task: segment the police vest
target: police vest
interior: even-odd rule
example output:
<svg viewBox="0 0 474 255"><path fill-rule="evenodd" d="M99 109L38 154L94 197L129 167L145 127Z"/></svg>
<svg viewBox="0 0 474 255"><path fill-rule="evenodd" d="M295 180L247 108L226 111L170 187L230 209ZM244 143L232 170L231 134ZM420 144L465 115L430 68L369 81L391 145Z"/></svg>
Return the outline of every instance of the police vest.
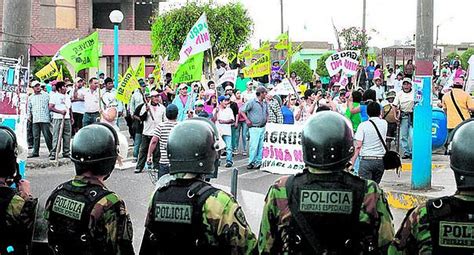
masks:
<svg viewBox="0 0 474 255"><path fill-rule="evenodd" d="M290 177L287 182L287 192L289 207L292 215L288 232L292 253L311 254L357 254L371 248L366 247L374 244L364 244L365 240L375 240L375 248L378 240L373 235L373 227L359 222L359 216L367 185L365 181L344 171L327 174L312 174L305 169L303 173Z"/></svg>
<svg viewBox="0 0 474 255"><path fill-rule="evenodd" d="M96 236L92 239L89 228L90 216L92 210L98 201L112 192L99 185L89 185L80 187L72 185L72 180L57 187L48 199L50 205L47 209L49 214L48 242L55 254L63 254L67 255L72 254L111 254L107 250L104 244L106 243L105 237Z"/></svg>
<svg viewBox="0 0 474 255"><path fill-rule="evenodd" d="M230 254L228 247L223 247L222 244L211 244L207 243L207 238L204 234L213 230L207 230L203 222L203 206L208 197L218 190L205 182L194 179L179 179L171 182L169 186L156 191L153 198L148 223L146 227L147 231L144 238L149 240L151 244L145 248L142 246L141 254Z"/></svg>
<svg viewBox="0 0 474 255"><path fill-rule="evenodd" d="M474 254L474 201L466 201L452 196L427 201L426 205L427 209L427 213L426 222L420 222L423 224L429 223L429 229L431 234L432 248L433 249L432 254L454 254L458 255L469 254Z"/></svg>
<svg viewBox="0 0 474 255"><path fill-rule="evenodd" d="M8 227L6 220L7 220L7 209L11 202L11 201L15 194L15 192L12 188L6 187L0 187L0 254L7 254L7 247L12 246L16 250L19 248L17 242L19 236L15 228Z"/></svg>

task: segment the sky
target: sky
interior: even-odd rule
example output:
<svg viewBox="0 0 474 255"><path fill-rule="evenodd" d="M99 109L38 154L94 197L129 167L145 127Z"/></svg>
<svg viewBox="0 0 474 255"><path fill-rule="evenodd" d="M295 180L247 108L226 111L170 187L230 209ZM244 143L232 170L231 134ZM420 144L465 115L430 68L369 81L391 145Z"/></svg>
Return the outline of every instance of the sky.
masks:
<svg viewBox="0 0 474 255"><path fill-rule="evenodd" d="M283 0L284 14L284 30L289 29L291 41L327 41L336 45L336 40L331 18L338 30L353 26L362 27L362 20L363 0ZM394 45L396 41L403 43L413 38L416 30L416 0L367 0L367 6L366 27L372 39L369 43L370 46L383 47ZM439 25L439 44L455 44L463 42L474 42L474 20L472 14L474 0L434 0L434 44L436 33L436 26ZM254 46L258 45L259 40L275 40L280 33L280 0L239 0L248 10L250 15L254 22L254 31L251 41ZM187 0L168 0L168 3L161 3L160 11L165 10L185 2ZM214 2L222 4L237 0L215 0Z"/></svg>

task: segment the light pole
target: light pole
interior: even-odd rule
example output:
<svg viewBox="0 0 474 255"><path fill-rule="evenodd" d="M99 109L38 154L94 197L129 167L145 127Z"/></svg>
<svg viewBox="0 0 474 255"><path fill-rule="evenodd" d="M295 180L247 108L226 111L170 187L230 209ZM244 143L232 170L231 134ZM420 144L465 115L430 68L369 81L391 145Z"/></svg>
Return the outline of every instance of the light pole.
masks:
<svg viewBox="0 0 474 255"><path fill-rule="evenodd" d="M114 24L114 87L117 88L118 84L118 67L119 61L118 57L119 51L119 26L121 22L122 22L124 17L122 12L119 10L114 10L110 13L109 17L110 21Z"/></svg>
<svg viewBox="0 0 474 255"><path fill-rule="evenodd" d="M438 42L439 32L439 28L443 23L452 21L454 18L455 17L451 17L449 18L445 21L440 23L436 26L436 34L435 45L435 49L439 48L438 47Z"/></svg>

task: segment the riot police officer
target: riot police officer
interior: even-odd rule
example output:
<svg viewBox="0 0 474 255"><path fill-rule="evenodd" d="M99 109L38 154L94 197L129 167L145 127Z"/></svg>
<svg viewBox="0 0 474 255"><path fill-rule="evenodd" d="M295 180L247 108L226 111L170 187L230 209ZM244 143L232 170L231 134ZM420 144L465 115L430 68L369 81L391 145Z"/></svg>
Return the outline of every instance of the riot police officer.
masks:
<svg viewBox="0 0 474 255"><path fill-rule="evenodd" d="M9 128L4 126L0 126L0 157L2 164L0 168L0 254L27 254L31 247L32 234L34 225L35 213L37 203L37 199L32 197L30 190L29 182L25 180L21 180L17 159L18 150L19 150L15 132ZM17 186L17 190L10 187L14 182Z"/></svg>
<svg viewBox="0 0 474 255"><path fill-rule="evenodd" d="M171 131L168 141L167 147L170 163L170 175L161 177L150 204L149 210L145 225L145 231L141 247L140 254L248 254L254 252L256 245L256 239L247 222L240 206L232 196L223 191L213 187L208 183L204 181L205 176L214 171L215 161L219 159L217 152L220 148L216 131L212 124L196 118L181 122ZM170 178L164 184L162 180L166 178Z"/></svg>
<svg viewBox="0 0 474 255"><path fill-rule="evenodd" d="M117 133L110 125L102 123L96 123L83 128L76 134L72 144L72 150L71 159L75 165L76 175L73 180L68 181L58 186L49 197L45 209L45 217L49 222L48 235L48 244L55 254L133 254L132 239L132 225L124 203L116 194L106 188L104 182L110 175L114 168L118 154L119 144Z"/></svg>
<svg viewBox="0 0 474 255"><path fill-rule="evenodd" d="M408 211L407 215L395 237L390 249L391 254L454 254L458 255L467 254L474 254L474 169L473 165L474 159L474 123L472 119L460 124L454 131L451 146L450 165L454 173L457 188L457 192L453 195L429 200L425 203Z"/></svg>
<svg viewBox="0 0 474 255"><path fill-rule="evenodd" d="M392 216L382 191L374 181L364 180L345 171L346 166L354 152L352 129L344 117L334 112L324 111L316 114L307 121L303 129L301 141L303 153L303 157L306 167L302 173L279 178L274 185L270 187L265 202L259 236L259 253L264 254L378 254L386 250L393 236Z"/></svg>

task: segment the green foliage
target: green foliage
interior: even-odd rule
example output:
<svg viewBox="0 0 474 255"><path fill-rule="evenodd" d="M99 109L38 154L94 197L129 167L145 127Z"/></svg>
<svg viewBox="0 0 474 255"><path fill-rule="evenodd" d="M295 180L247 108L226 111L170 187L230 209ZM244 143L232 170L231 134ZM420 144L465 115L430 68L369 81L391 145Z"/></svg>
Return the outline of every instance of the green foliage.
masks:
<svg viewBox="0 0 474 255"><path fill-rule="evenodd" d="M321 77L329 77L329 75L328 71L326 67L325 60L326 62L327 58L333 54L333 52L328 52L324 54L317 60L317 63L316 74L320 76Z"/></svg>
<svg viewBox="0 0 474 255"><path fill-rule="evenodd" d="M465 70L467 70L469 66L469 65L468 61L471 56L474 55L474 48L470 48L467 50L460 56L462 68ZM474 75L474 74L470 74L473 75Z"/></svg>
<svg viewBox="0 0 474 255"><path fill-rule="evenodd" d="M32 74L35 74L40 70L49 63L52 59L53 58L49 56L45 56L36 59L33 67ZM56 63L58 68L60 69L62 65L63 73L63 77L66 78L66 77L72 80L72 78L71 74L66 65L62 60L57 60ZM34 75L35 79L37 79L39 78Z"/></svg>
<svg viewBox="0 0 474 255"><path fill-rule="evenodd" d="M309 66L303 61L296 61L290 64L290 74L292 71L296 72L296 75L300 77L302 82L307 83L305 82L310 82L312 79L313 72Z"/></svg>
<svg viewBox="0 0 474 255"><path fill-rule="evenodd" d="M368 33L364 33L363 30L359 29L355 27L351 27L347 28L343 28L339 35L342 39L343 46L342 46L344 50L359 50L361 51L361 55L367 52L368 48L368 42L370 41L371 37L366 34Z"/></svg>
<svg viewBox="0 0 474 255"><path fill-rule="evenodd" d="M224 5L218 5L211 3L201 3L193 1L189 1L183 7L172 10L154 17L151 29L152 53L155 56L167 56L171 60L177 60L179 57L179 52L188 32L204 11L206 14L211 37L212 48L214 56L218 56L227 53L237 53L240 47L244 46L249 39L253 31L253 22L248 13L241 3L235 2L228 3Z"/></svg>
<svg viewBox="0 0 474 255"><path fill-rule="evenodd" d="M460 55L456 52L453 52L449 53L446 57L447 61L449 61L449 62L453 60L458 56L460 57Z"/></svg>

